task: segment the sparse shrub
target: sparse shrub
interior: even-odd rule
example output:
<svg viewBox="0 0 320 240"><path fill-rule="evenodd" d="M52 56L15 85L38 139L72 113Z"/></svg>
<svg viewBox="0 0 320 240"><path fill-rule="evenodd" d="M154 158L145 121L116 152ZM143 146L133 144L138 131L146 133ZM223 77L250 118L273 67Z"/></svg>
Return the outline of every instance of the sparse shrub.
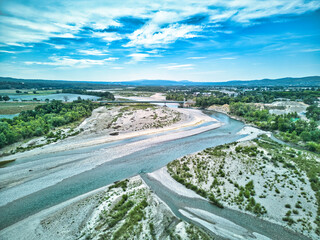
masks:
<svg viewBox="0 0 320 240"><path fill-rule="evenodd" d="M210 194L209 197L210 202L214 205L215 205L220 208L224 208L222 204L220 203L218 199L217 200L213 194Z"/></svg>

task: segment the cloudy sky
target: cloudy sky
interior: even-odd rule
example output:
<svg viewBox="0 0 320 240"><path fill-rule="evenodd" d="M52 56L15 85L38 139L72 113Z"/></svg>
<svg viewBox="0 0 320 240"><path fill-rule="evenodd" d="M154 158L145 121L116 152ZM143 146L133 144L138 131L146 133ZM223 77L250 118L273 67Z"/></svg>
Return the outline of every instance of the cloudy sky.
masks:
<svg viewBox="0 0 320 240"><path fill-rule="evenodd" d="M0 76L49 79L111 81L146 79L188 80L195 81L219 81L320 75L320 0L314 0L169 0L165 1L139 0L93 0L89 1L77 0L0 0Z"/></svg>

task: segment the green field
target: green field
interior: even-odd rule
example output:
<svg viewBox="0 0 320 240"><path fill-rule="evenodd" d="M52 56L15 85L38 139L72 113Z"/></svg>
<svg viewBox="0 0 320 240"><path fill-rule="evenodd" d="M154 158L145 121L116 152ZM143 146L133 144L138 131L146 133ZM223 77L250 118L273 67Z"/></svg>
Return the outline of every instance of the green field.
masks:
<svg viewBox="0 0 320 240"><path fill-rule="evenodd" d="M0 102L0 115L16 114L27 110L32 110L37 106L42 104L42 103L24 102Z"/></svg>

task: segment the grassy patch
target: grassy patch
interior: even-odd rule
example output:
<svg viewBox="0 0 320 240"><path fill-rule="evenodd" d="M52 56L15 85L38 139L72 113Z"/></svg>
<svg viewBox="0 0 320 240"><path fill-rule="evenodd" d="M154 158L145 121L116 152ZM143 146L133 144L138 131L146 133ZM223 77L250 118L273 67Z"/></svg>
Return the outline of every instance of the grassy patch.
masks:
<svg viewBox="0 0 320 240"><path fill-rule="evenodd" d="M145 214L144 210L148 205L148 204L145 199L144 199L131 210L127 216L124 224L113 234L113 238L114 240L121 239L128 239L132 236L133 230L138 224L145 216Z"/></svg>
<svg viewBox="0 0 320 240"><path fill-rule="evenodd" d="M122 191L126 191L127 185L129 181L127 178L126 180L122 180L124 181L117 182L113 185L109 187L109 191L110 190L114 188L120 188L120 187L124 190Z"/></svg>
<svg viewBox="0 0 320 240"><path fill-rule="evenodd" d="M33 110L36 106L44 104L42 103L35 103L27 102L29 103L23 102L0 102L0 114L3 115L16 114L22 112L22 111Z"/></svg>

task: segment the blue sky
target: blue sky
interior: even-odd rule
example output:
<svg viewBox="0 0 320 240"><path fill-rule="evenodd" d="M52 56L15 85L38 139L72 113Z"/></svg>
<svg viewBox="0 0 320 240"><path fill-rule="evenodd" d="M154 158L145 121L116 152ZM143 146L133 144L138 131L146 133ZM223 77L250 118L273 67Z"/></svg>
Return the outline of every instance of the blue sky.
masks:
<svg viewBox="0 0 320 240"><path fill-rule="evenodd" d="M142 0L138 1L128 0L115 1L105 0L92 1L74 0L63 1L49 0L0 0L0 75L13 77L70 80L116 81L143 79L157 79L203 81L212 82L232 80L242 80L320 75L320 0L227 0L223 1L210 0L174 0L160 1Z"/></svg>

